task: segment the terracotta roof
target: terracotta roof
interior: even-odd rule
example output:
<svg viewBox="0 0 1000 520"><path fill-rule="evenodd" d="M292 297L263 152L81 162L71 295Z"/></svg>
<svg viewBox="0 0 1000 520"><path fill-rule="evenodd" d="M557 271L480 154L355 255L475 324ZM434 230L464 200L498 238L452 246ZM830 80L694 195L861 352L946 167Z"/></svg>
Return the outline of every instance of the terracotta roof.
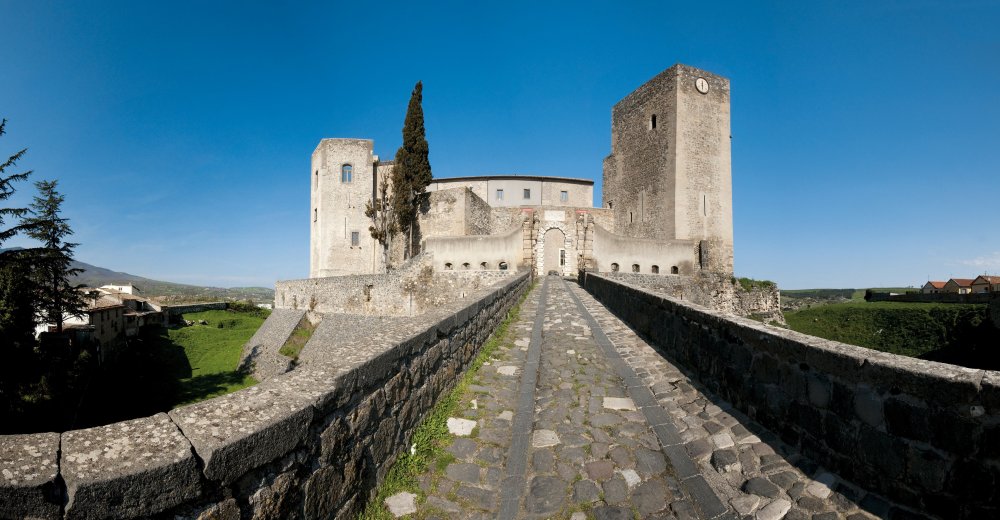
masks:
<svg viewBox="0 0 1000 520"><path fill-rule="evenodd" d="M946 284L948 282L942 281L928 281L927 284L929 284L933 287L939 289L943 288Z"/></svg>
<svg viewBox="0 0 1000 520"><path fill-rule="evenodd" d="M990 284L1000 284L1000 276L984 275L980 275L973 281L976 282L981 279L985 281Z"/></svg>
<svg viewBox="0 0 1000 520"><path fill-rule="evenodd" d="M120 299L110 295L105 295L101 294L98 298L88 301L88 310L95 310L114 307L123 305Z"/></svg>
<svg viewBox="0 0 1000 520"><path fill-rule="evenodd" d="M959 279L953 278L948 281L951 282L955 282L955 284L961 287L968 287L972 285L973 281L973 279Z"/></svg>

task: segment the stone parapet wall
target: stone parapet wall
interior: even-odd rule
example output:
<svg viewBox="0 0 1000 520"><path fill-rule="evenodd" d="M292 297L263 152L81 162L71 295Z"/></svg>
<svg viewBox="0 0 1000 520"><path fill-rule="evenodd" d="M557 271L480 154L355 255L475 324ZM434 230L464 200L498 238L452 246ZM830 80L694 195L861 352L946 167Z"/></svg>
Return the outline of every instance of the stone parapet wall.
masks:
<svg viewBox="0 0 1000 520"><path fill-rule="evenodd" d="M404 320L407 329L398 331L400 340L391 343L365 342L342 346L336 363L314 363L237 392L149 417L65 433L0 436L0 518L133 518L144 517L218 519L259 518L353 518L371 497L397 456L410 446L412 432L441 395L452 388L475 354L529 285L530 276L523 272L474 301L454 302L425 315L425 320Z"/></svg>
<svg viewBox="0 0 1000 520"><path fill-rule="evenodd" d="M582 274L586 289L711 391L774 432L809 457L859 485L897 501L944 518L1000 518L1000 374L899 356L813 337L724 314L591 273Z"/></svg>
<svg viewBox="0 0 1000 520"><path fill-rule="evenodd" d="M679 275L657 275L637 273L619 272L615 273L600 273L605 277L658 293L737 316L750 317L767 322L785 323L780 304L780 294L776 285L768 287L755 287L750 290L744 290L731 276L707 272L697 272L691 276Z"/></svg>

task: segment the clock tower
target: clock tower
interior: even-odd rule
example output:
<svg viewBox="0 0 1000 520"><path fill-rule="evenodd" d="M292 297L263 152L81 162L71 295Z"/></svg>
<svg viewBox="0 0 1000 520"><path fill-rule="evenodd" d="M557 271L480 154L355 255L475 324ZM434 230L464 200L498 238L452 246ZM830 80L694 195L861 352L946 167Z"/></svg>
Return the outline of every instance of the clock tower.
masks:
<svg viewBox="0 0 1000 520"><path fill-rule="evenodd" d="M692 240L696 245L695 262L701 269L728 274L733 273L733 244L729 80L701 69L678 64L659 74L617 103L612 109L612 152L604 161L603 201L614 213L615 233L636 238L656 240Z"/></svg>

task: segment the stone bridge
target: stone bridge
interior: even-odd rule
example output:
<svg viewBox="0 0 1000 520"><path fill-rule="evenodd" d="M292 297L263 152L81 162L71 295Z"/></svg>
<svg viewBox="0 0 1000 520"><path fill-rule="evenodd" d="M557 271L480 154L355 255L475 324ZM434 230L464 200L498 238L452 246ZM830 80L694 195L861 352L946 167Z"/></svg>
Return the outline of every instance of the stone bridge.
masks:
<svg viewBox="0 0 1000 520"><path fill-rule="evenodd" d="M463 402L462 418L475 421L476 436L457 435L448 449L456 457L441 476L420 479L425 499L413 505L420 517L487 518L837 518L995 518L1000 516L1000 374L911 359L818 339L724 314L593 273L585 273L580 284L549 276L530 294L506 343L480 371L473 398ZM352 518L372 497L396 457L410 446L413 430L443 393L450 390L490 334L529 287L530 275L523 273L424 314L352 338L302 366L238 392L149 417L85 430L0 437L0 518ZM405 496L396 498L395 507L407 507Z"/></svg>

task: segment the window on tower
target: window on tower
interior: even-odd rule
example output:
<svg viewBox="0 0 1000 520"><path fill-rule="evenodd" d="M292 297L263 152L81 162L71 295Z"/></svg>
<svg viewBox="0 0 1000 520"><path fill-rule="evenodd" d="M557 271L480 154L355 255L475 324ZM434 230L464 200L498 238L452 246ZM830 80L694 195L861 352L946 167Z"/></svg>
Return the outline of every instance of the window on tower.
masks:
<svg viewBox="0 0 1000 520"><path fill-rule="evenodd" d="M563 202L567 202L568 200L568 191L560 191L560 201Z"/></svg>
<svg viewBox="0 0 1000 520"><path fill-rule="evenodd" d="M359 232L355 231L351 231L351 246L354 247L359 246L360 242L360 236Z"/></svg>
<svg viewBox="0 0 1000 520"><path fill-rule="evenodd" d="M342 183L352 183L353 170L352 166L348 164L342 165L342 177L341 179Z"/></svg>
<svg viewBox="0 0 1000 520"><path fill-rule="evenodd" d="M502 189L497 189L496 192L496 200L502 200L504 199L503 194L504 196L504 190Z"/></svg>
<svg viewBox="0 0 1000 520"><path fill-rule="evenodd" d="M531 190L529 189L524 189L523 192L523 198L526 199L530 199L531 197Z"/></svg>

